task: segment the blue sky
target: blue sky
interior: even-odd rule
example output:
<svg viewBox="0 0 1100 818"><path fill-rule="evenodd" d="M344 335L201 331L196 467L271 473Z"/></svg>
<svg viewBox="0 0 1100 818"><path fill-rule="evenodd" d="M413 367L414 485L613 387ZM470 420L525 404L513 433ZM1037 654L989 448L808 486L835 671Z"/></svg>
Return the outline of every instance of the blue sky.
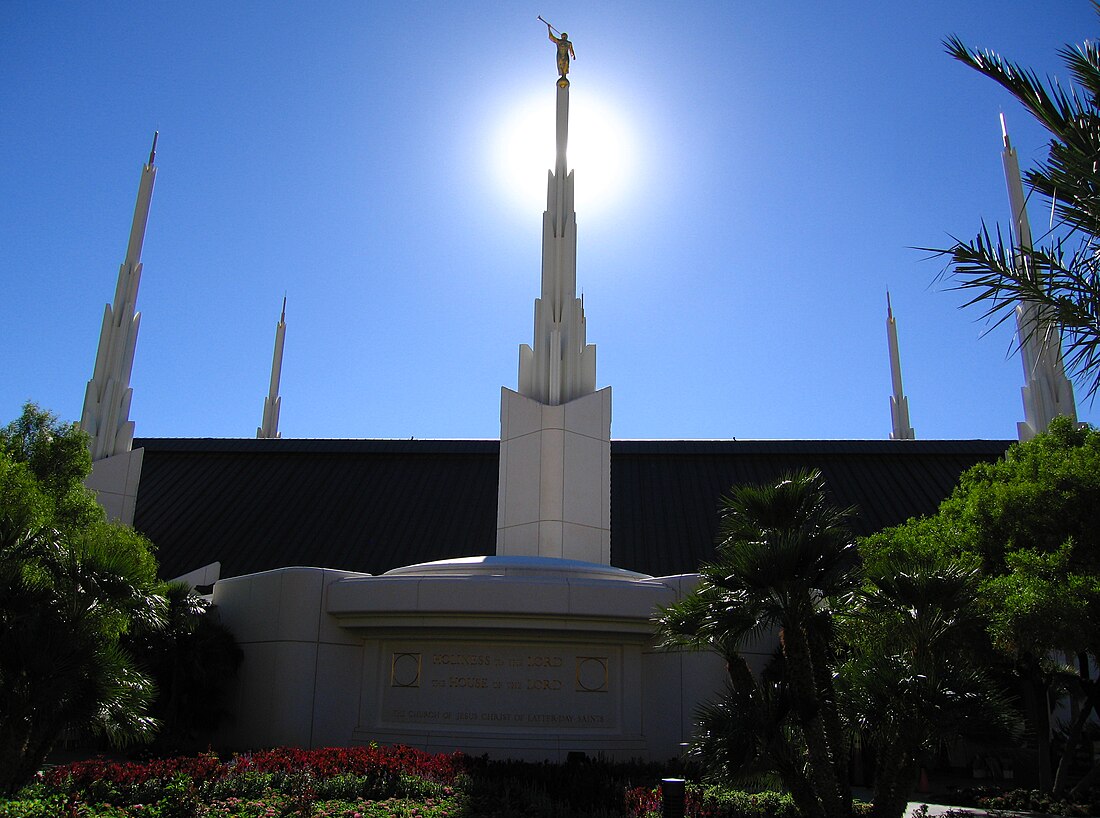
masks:
<svg viewBox="0 0 1100 818"><path fill-rule="evenodd" d="M610 151L626 171L601 198L577 163L578 281L586 302L589 341L598 347L597 384L613 386L613 438L888 438L890 429L884 292L892 291L912 421L919 438L1011 438L1021 417L1021 368L1007 328L991 329L934 280L942 265L914 249L974 235L982 221L1007 221L998 117L1004 111L1023 166L1044 155L1045 135L1003 90L944 55L940 40L952 33L1049 74L1065 75L1055 50L1093 35L1099 21L1086 0L881 2L557 3L320 2L316 3L15 3L0 4L0 266L4 295L0 419L7 420L30 398L67 419L77 419L94 360L104 302L110 301L125 248L141 164L158 129L158 175L145 246L132 412L139 436L251 437L260 421L280 303L288 295L281 431L285 437L490 438L499 436L499 388L516 386L519 344L531 342L533 301L538 293L543 192L521 193L517 170L500 171L510 122L533 105L552 105L555 54L537 14L568 31L578 54L572 73L573 129L615 135ZM529 161L537 189L553 156ZM1080 400L1083 420L1100 420L1099 410Z"/></svg>

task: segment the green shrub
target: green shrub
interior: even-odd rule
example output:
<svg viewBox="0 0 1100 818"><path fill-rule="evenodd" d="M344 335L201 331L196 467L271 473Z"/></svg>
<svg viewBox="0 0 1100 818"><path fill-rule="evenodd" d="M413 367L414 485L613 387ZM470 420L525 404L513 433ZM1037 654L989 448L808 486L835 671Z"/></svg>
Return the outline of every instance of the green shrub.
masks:
<svg viewBox="0 0 1100 818"><path fill-rule="evenodd" d="M201 805L201 801L197 790L192 780L187 775L177 774L162 786L160 799L150 812L156 818L195 818Z"/></svg>
<svg viewBox="0 0 1100 818"><path fill-rule="evenodd" d="M1081 803L1076 803L1036 790L1019 789L1002 792L987 788L977 790L973 793L977 804L982 807L993 810L1016 810L1043 813L1053 815L1100 815L1100 791L1095 791L1081 799Z"/></svg>
<svg viewBox="0 0 1100 818"><path fill-rule="evenodd" d="M0 818L57 818L61 816L82 815L74 811L67 798L59 795L40 798L25 798L0 802Z"/></svg>
<svg viewBox="0 0 1100 818"><path fill-rule="evenodd" d="M713 785L700 788L692 788L705 808L720 818L799 818L800 813L789 795L770 791L757 793L749 793Z"/></svg>
<svg viewBox="0 0 1100 818"><path fill-rule="evenodd" d="M252 771L246 771L220 779L205 782L200 789L205 800L215 800L259 798L271 787L272 774Z"/></svg>

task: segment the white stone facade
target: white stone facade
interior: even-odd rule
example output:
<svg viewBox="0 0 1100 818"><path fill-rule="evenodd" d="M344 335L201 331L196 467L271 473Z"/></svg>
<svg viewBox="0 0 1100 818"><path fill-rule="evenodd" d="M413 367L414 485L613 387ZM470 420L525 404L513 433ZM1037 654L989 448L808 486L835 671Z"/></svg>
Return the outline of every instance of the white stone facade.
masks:
<svg viewBox="0 0 1100 818"><path fill-rule="evenodd" d="M573 174L567 167L569 85L558 84L556 90L556 156L554 169L548 173L547 206L543 219L541 296L536 299L533 344L520 347L518 390L501 389L501 442L498 491L497 555L563 558L610 565L610 455L611 387L596 391L596 348L587 342L583 300L576 297L576 220L573 208Z"/></svg>
<svg viewBox="0 0 1100 818"><path fill-rule="evenodd" d="M606 388L561 405L548 406L507 389L502 389L500 464L499 468L496 553L501 556L536 556L562 558L610 565L610 451L611 389Z"/></svg>
<svg viewBox="0 0 1100 818"><path fill-rule="evenodd" d="M571 751L612 758L662 761L678 756L691 735L696 706L720 691L726 677L723 662L713 653L659 652L654 648L652 615L694 587L696 575L653 578L602 565L536 558L481 557L406 567L378 577L312 568L292 568L218 581L213 595L223 620L235 633L246 655L231 706L236 718L217 738L238 749L278 745L321 747L373 742L400 743L440 752L462 751L499 758L564 761Z"/></svg>
<svg viewBox="0 0 1100 818"><path fill-rule="evenodd" d="M95 492L97 501L104 509L108 519L132 526L135 514L137 495L140 479L144 450L139 448L108 456L93 462L91 470L84 482L85 486Z"/></svg>

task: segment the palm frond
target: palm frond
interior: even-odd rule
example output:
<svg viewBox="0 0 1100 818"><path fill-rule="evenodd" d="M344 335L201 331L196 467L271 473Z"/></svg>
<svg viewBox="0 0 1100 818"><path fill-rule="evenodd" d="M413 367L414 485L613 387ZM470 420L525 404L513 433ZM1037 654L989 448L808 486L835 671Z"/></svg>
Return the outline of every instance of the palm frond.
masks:
<svg viewBox="0 0 1100 818"><path fill-rule="evenodd" d="M1006 241L999 227L994 235L983 222L981 230L972 242L957 241L950 249L920 248L949 259L939 279L951 278L949 289L964 292L967 299L962 306L981 308L981 318L996 327L1016 316L1016 308L1022 304L1035 305L1037 319L1021 324L1022 335L1017 338L1017 348L1032 340L1064 350L1067 368L1091 395L1100 387L1100 259L1091 247L1082 247L1068 256L1060 241L1047 248L1018 250Z"/></svg>
<svg viewBox="0 0 1100 818"><path fill-rule="evenodd" d="M948 54L998 83L1012 94L1052 134L1047 157L1024 175L1029 188L1050 200L1056 220L1035 247L1022 247L1002 237L999 227L994 238L984 224L974 242L957 241L950 249L931 252L948 257L948 267L940 277L950 276L957 290L965 290L969 300L963 306L979 306L995 326L1008 319L1018 304L1033 305L1039 320L1021 330L1020 345L1029 342L1039 333L1044 344L1065 344L1066 368L1092 396L1100 389L1100 278L1097 273L1100 232L1100 48L1095 44L1067 45L1058 52L1073 82L1066 86L1053 77L1043 82L1035 73L988 50L971 49L953 35L943 41Z"/></svg>
<svg viewBox="0 0 1100 818"><path fill-rule="evenodd" d="M1087 103L1094 109L1100 106L1100 47L1089 40L1079 45L1066 45L1057 51L1076 82L1089 92L1090 98Z"/></svg>
<svg viewBox="0 0 1100 818"><path fill-rule="evenodd" d="M942 41L949 55L994 80L1017 98L1046 128L1059 135L1080 116L1088 110L1088 101L1082 100L1074 88L1064 89L1054 80L1049 91L1033 71L1006 60L993 51L970 49L954 34Z"/></svg>

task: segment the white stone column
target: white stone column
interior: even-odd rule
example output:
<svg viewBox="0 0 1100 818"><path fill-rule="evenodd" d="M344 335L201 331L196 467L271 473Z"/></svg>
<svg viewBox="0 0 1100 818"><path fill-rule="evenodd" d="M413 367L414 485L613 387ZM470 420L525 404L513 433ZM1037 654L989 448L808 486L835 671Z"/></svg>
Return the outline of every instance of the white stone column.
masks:
<svg viewBox="0 0 1100 818"><path fill-rule="evenodd" d="M610 564L610 447L611 391L608 387L562 405L552 406L538 402L506 388L502 390L500 476L498 499L497 556L541 556Z"/></svg>
<svg viewBox="0 0 1100 818"><path fill-rule="evenodd" d="M535 300L533 344L520 347L518 391L502 389L500 463L498 497L497 554L554 557L610 564L610 444L611 388L596 391L596 346L587 343L583 300L576 297L576 230L572 172L567 170L569 84L556 84L556 148L554 169L548 173L547 206L543 216L543 236L541 296Z"/></svg>
<svg viewBox="0 0 1100 818"><path fill-rule="evenodd" d="M1051 420L1058 416L1067 416L1075 421L1077 416L1072 385L1065 375L1059 328L1044 317L1039 305L1024 301L1016 307L1017 330L1025 384L1021 390L1024 407L1025 419L1017 424L1019 440L1025 441L1046 430ZM1032 249L1032 239L1016 151L1011 145L1003 113L1001 119L1003 143L1002 159L1012 217L1012 224L1017 248L1023 252ZM1017 254L1017 263L1026 263L1026 254L1022 252Z"/></svg>
<svg viewBox="0 0 1100 818"><path fill-rule="evenodd" d="M134 215L125 259L120 268L113 305L106 305L93 375L87 386L80 427L91 436L92 461L127 452L131 449L135 425L129 418L132 391L130 384L141 314L136 311L136 302L142 269L141 254L156 173L154 162L157 137L155 133L149 160L142 169Z"/></svg>
<svg viewBox="0 0 1100 818"><path fill-rule="evenodd" d="M125 258L120 268L113 304L106 304L93 374L88 384L79 427L89 434L93 466L84 484L94 491L110 519L132 525L141 470L143 449L131 451L135 426L129 417L132 394L130 384L140 319L136 304L142 269L141 255L156 173L155 154L158 134L154 134L149 160L142 168L133 220Z"/></svg>
<svg viewBox="0 0 1100 818"><path fill-rule="evenodd" d="M892 427L891 439L915 439L915 433L910 424L907 398L904 394L902 382L900 356L897 334L896 322L893 315L889 292L887 292L887 303L888 307L887 322L887 331L893 393L890 400Z"/></svg>
<svg viewBox="0 0 1100 818"><path fill-rule="evenodd" d="M281 314L276 330L275 342L271 374L269 386L269 393L264 402L261 426L257 428L257 438L276 439L282 437L278 431L279 414L281 407L281 398L279 394L279 390L285 333L285 317L286 297L284 296Z"/></svg>

